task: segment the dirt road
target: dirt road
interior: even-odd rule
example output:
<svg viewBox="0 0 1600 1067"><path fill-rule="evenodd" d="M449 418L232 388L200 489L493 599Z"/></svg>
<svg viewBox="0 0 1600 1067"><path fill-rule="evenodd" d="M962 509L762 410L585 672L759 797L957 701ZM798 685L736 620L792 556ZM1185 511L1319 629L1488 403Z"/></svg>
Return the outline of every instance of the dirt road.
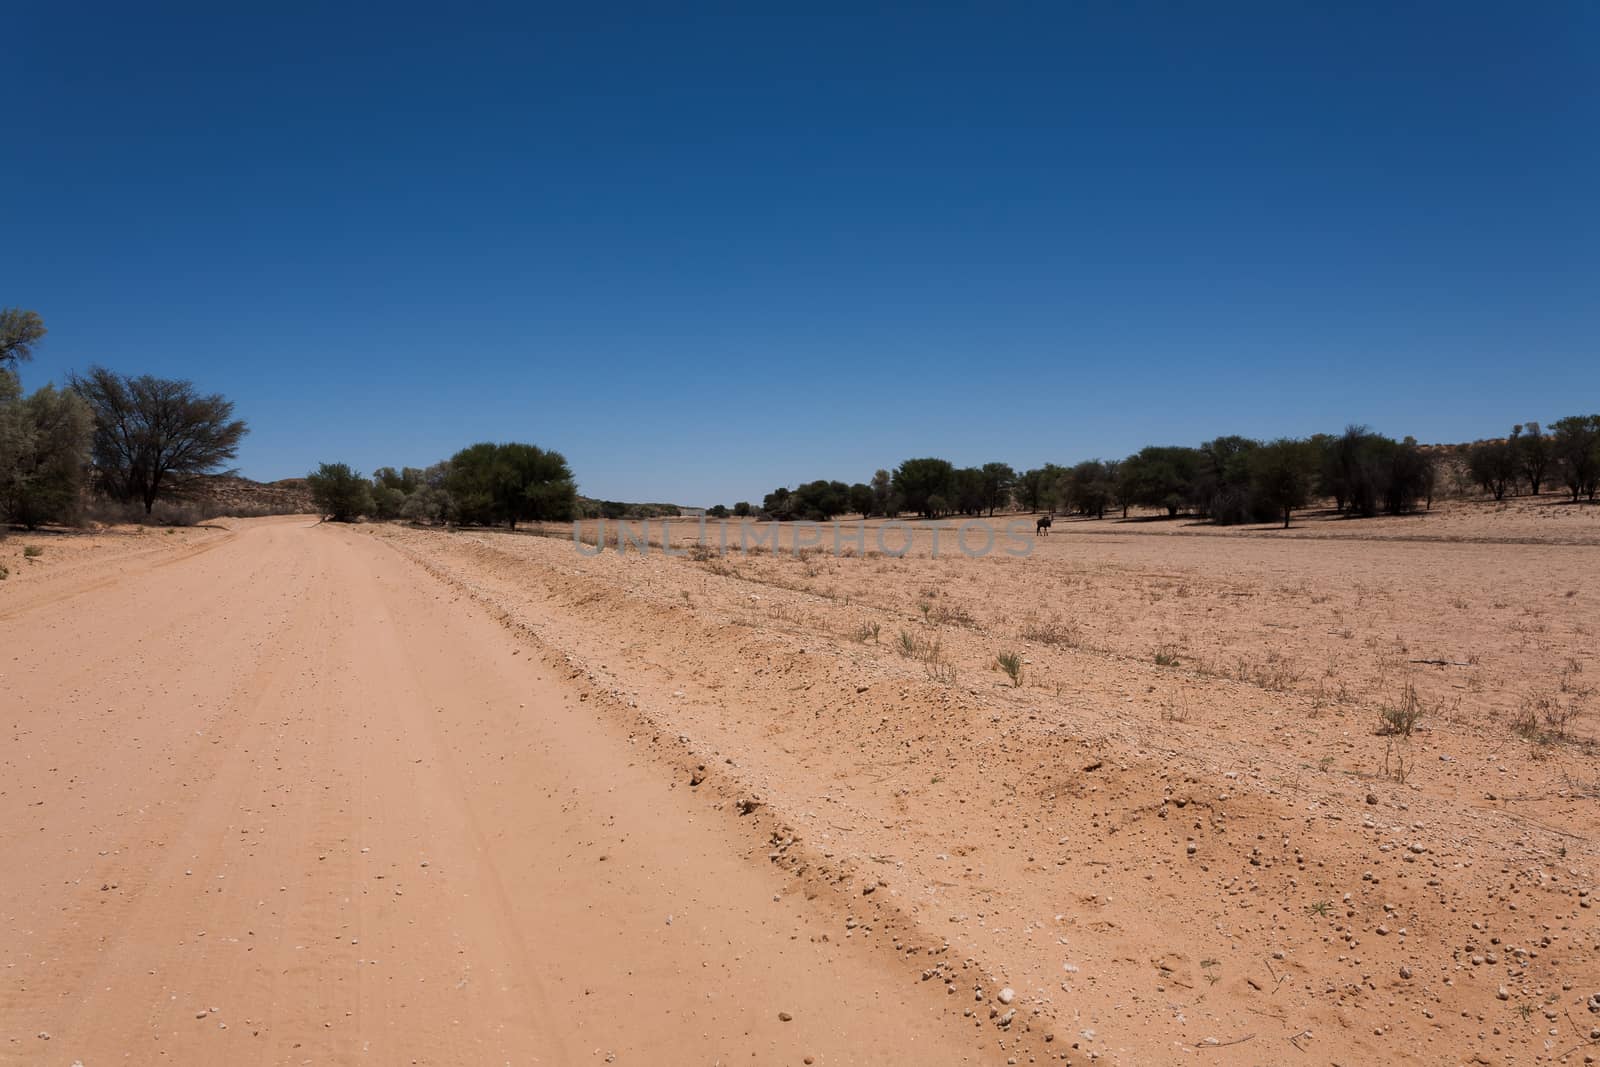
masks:
<svg viewBox="0 0 1600 1067"><path fill-rule="evenodd" d="M296 519L251 521L105 571L83 570L0 606L0 1063L117 1063L942 1063L1003 1061L934 984L906 986L874 950L825 936L820 908L775 871L734 812L714 808L647 753L645 740L590 707L559 664L377 539Z"/></svg>

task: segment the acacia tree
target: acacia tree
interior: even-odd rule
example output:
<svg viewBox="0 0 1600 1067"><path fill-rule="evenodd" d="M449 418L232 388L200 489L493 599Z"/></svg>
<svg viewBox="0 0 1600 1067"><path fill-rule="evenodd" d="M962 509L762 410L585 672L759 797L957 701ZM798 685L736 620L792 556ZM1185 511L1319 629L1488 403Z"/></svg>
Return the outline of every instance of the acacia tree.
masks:
<svg viewBox="0 0 1600 1067"><path fill-rule="evenodd" d="M979 468L969 467L955 470L952 495L955 511L964 515L980 515L990 499L986 493L984 472Z"/></svg>
<svg viewBox="0 0 1600 1067"><path fill-rule="evenodd" d="M464 449L450 459L446 485L452 501L463 522L489 524L505 523L513 531L519 521L562 520L571 518L576 502L576 486L565 458L560 453L529 444L483 442Z"/></svg>
<svg viewBox="0 0 1600 1067"><path fill-rule="evenodd" d="M870 484L873 495L873 509L876 514L891 517L898 513L899 508L895 501L890 472L884 469L878 469L873 474Z"/></svg>
<svg viewBox="0 0 1600 1067"><path fill-rule="evenodd" d="M1058 502L1058 487L1065 469L1053 463L1046 463L1042 467L1027 470L1017 478L1015 488L1020 501L1031 514L1047 507L1053 510Z"/></svg>
<svg viewBox="0 0 1600 1067"><path fill-rule="evenodd" d="M1251 495L1263 508L1282 515L1284 529L1289 528L1292 509L1307 505L1318 476L1321 458L1318 445L1307 440L1280 439L1249 450L1246 461L1249 467Z"/></svg>
<svg viewBox="0 0 1600 1067"><path fill-rule="evenodd" d="M1530 422L1513 427L1511 440L1521 472L1529 482L1532 495L1539 495L1550 458L1550 442L1537 421Z"/></svg>
<svg viewBox="0 0 1600 1067"><path fill-rule="evenodd" d="M332 521L349 522L374 510L374 504L371 484L346 463L325 463L307 476L307 483L318 511Z"/></svg>
<svg viewBox="0 0 1600 1067"><path fill-rule="evenodd" d="M1518 468L1518 460L1514 440L1478 442L1469 449L1467 455L1468 469L1473 479L1497 501L1502 500L1509 485L1514 481Z"/></svg>
<svg viewBox="0 0 1600 1067"><path fill-rule="evenodd" d="M955 471L951 462L938 458L926 457L906 460L897 467L893 475L893 486L905 509L926 517L934 517L948 509L947 499L955 493Z"/></svg>
<svg viewBox="0 0 1600 1067"><path fill-rule="evenodd" d="M873 514L876 503L876 498L871 486L864 483L855 483L849 488L850 510L858 513L864 518L868 518Z"/></svg>
<svg viewBox="0 0 1600 1067"><path fill-rule="evenodd" d="M983 465L981 469L984 497L990 518L997 509L1007 505L1017 481L1017 473L1011 466L1002 462L990 462Z"/></svg>
<svg viewBox="0 0 1600 1067"><path fill-rule="evenodd" d="M1148 446L1122 462L1122 477L1130 499L1136 504L1167 509L1168 516L1175 516L1192 498L1200 461L1200 452L1196 449L1179 446Z"/></svg>
<svg viewBox="0 0 1600 1067"><path fill-rule="evenodd" d="M1570 416L1559 420L1552 425L1552 452L1557 462L1561 477L1575 503L1582 495L1593 501L1600 488L1600 415Z"/></svg>
<svg viewBox="0 0 1600 1067"><path fill-rule="evenodd" d="M32 346L48 332L37 312L14 308L0 309L0 367L32 359Z"/></svg>
<svg viewBox="0 0 1600 1067"><path fill-rule="evenodd" d="M233 418L233 404L219 394L200 394L188 380L160 379L152 376L128 377L93 366L85 376L71 375L70 387L88 403L96 422L92 453L104 490L118 499L142 502L147 515L172 478L216 472L236 456L238 444L249 430L244 421Z"/></svg>

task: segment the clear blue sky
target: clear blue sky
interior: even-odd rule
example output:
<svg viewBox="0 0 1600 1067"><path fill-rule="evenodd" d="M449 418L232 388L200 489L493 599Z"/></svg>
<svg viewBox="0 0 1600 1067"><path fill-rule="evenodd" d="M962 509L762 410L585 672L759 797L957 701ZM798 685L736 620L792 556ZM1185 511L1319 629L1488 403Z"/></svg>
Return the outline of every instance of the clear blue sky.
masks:
<svg viewBox="0 0 1600 1067"><path fill-rule="evenodd" d="M52 332L23 377L31 387L91 364L186 378L231 396L253 428L238 465L261 480L302 474L320 460L422 466L478 439L524 439L565 452L588 495L699 504L734 501L815 476L860 480L913 454L1024 465L1126 454L1145 443L1195 443L1217 434L1298 435L1360 421L1392 434L1452 442L1600 406L1600 4L1572 3L907 5L901 8L728 6L213 4L12 4L4 14L6 162L0 168L0 304L38 309Z"/></svg>

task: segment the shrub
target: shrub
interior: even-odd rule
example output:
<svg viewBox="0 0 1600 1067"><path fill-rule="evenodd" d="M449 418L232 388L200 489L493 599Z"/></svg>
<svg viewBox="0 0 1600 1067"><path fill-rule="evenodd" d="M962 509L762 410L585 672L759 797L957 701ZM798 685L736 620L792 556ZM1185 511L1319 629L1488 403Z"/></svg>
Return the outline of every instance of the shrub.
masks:
<svg viewBox="0 0 1600 1067"><path fill-rule="evenodd" d="M1381 707L1378 734L1383 735L1395 735L1409 738L1419 720L1425 716L1426 709L1412 683L1407 683L1398 702L1392 705L1386 704Z"/></svg>
<svg viewBox="0 0 1600 1067"><path fill-rule="evenodd" d="M1015 652L1002 652L997 655L997 664L1010 678L1014 687L1021 687L1023 679L1023 663L1021 655Z"/></svg>
<svg viewBox="0 0 1600 1067"><path fill-rule="evenodd" d="M380 483L371 488L372 516L381 520L393 519L400 515L407 499L405 492L394 486Z"/></svg>

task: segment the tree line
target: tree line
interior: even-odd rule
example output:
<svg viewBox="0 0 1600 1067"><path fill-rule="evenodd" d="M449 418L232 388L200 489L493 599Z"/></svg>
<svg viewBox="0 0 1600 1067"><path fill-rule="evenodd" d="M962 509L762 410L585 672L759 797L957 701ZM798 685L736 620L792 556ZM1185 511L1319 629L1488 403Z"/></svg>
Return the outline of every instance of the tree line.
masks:
<svg viewBox="0 0 1600 1067"><path fill-rule="evenodd" d="M78 523L91 496L107 499L149 516L160 500L181 491L187 477L216 472L236 455L238 445L248 431L246 423L233 417L233 404L218 394L203 394L190 381L123 375L98 366L70 375L63 390L48 385L25 395L18 367L29 360L48 331L36 311L0 308L0 520L33 528L46 523Z"/></svg>
<svg viewBox="0 0 1600 1067"><path fill-rule="evenodd" d="M964 468L935 457L909 458L891 471L880 468L867 483L816 480L767 494L757 515L773 519L827 521L842 514L894 517L908 512L925 518L990 515L1012 505L1030 512L1062 510L1098 519L1115 510L1126 518L1131 507L1153 509L1173 517L1183 512L1221 524L1281 522L1288 527L1293 512L1318 500L1331 500L1337 512L1354 517L1402 514L1431 506L1440 482L1437 456L1410 437L1396 440L1361 426L1349 426L1343 433L1262 441L1236 435L1217 437L1198 446L1148 446L1123 459L1093 459L1066 466L1050 463L1020 472L1000 461ZM1595 499L1600 476L1600 416L1573 416L1556 421L1546 433L1535 423L1518 424L1506 440L1480 443L1466 450L1466 461L1474 479L1498 499L1520 481L1534 493L1558 479L1574 499Z"/></svg>
<svg viewBox="0 0 1600 1067"><path fill-rule="evenodd" d="M1478 442L1466 450L1466 469L1473 482L1498 501L1522 488L1537 496L1543 487L1559 480L1575 503L1581 497L1593 501L1600 490L1600 415L1564 417L1552 424L1548 433L1536 422L1515 425L1506 439Z"/></svg>
<svg viewBox="0 0 1600 1067"><path fill-rule="evenodd" d="M400 518L428 524L504 525L513 530L519 522L571 520L577 513L576 484L563 454L530 444L482 442L462 449L447 460L428 467L378 468L369 479L345 463L322 463L306 480L317 510L334 521L352 521L363 516L381 520Z"/></svg>

